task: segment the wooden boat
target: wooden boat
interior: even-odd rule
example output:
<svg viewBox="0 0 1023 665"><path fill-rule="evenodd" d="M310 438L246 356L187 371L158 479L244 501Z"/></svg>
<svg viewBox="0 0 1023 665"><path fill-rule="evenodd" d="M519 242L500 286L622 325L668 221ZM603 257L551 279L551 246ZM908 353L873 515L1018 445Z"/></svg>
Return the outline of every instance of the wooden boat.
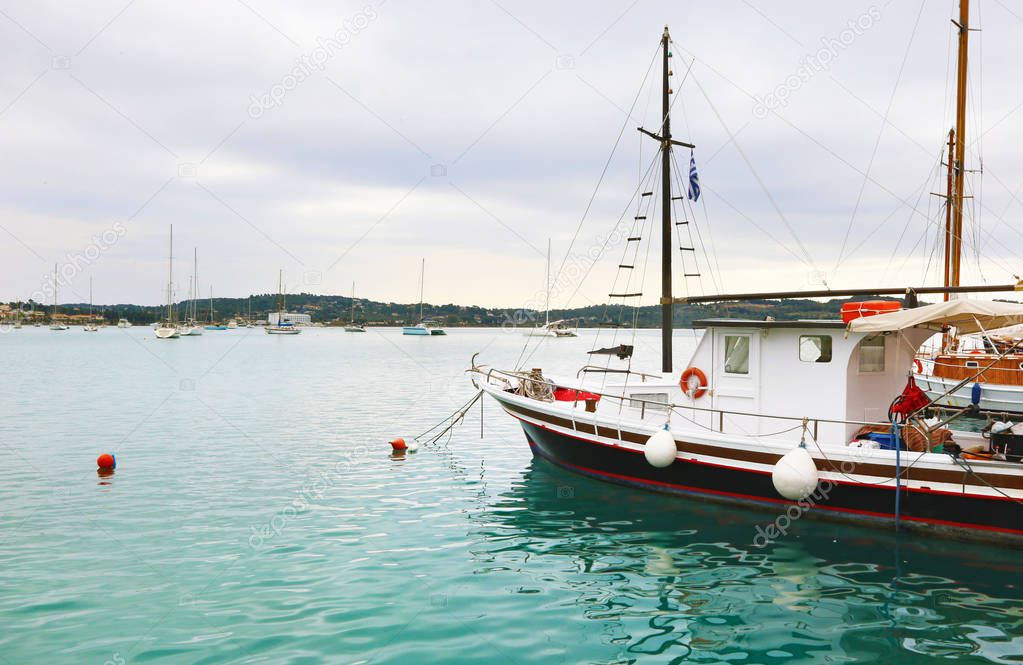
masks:
<svg viewBox="0 0 1023 665"><path fill-rule="evenodd" d="M607 363L584 365L576 375L549 375L540 368L494 368L472 361L473 384L519 421L533 454L568 470L618 484L687 497L739 503L774 511L773 521L765 520L765 541L783 538L790 521L804 516L848 520L957 537L1023 541L1023 436L950 429L955 417L940 422L925 416L933 402L907 381L917 348L938 331L952 324L965 333L1023 323L1022 305L965 299L868 316L858 312L846 321L709 319L695 324L703 333L691 358L679 368L673 363L672 308L676 304L796 297L881 295L949 292L949 287L887 288L679 297L672 294L672 254L675 226L692 220L672 206L672 149L693 146L671 137L671 40L667 26L661 38L662 102L659 133L640 129L659 143L662 169L644 197L660 192L660 226L661 240L661 371L642 372L632 367L633 346L621 344L592 351L607 357ZM1016 284L955 288L954 292L1013 290ZM639 297L641 292L610 293L612 298Z"/></svg>

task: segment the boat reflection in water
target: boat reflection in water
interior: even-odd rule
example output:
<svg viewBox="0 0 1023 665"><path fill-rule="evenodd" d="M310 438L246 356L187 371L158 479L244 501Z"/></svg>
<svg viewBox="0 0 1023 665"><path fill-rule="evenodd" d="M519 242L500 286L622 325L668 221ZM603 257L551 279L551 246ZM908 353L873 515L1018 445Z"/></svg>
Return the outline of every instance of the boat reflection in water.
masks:
<svg viewBox="0 0 1023 665"><path fill-rule="evenodd" d="M565 646L575 662L675 662L822 662L826 656L872 662L891 662L921 654L946 657L971 655L981 661L1002 662L1003 655L1023 653L1023 639L1019 630L1023 561L1007 549L966 542L945 548L928 538L811 520L786 521L781 510L751 510L693 500L667 500L658 494L624 489L564 471L543 460L533 460L521 479L493 501L479 527L485 548L476 550L477 575L508 575L507 590L517 593L544 593L563 621L567 604L577 605L580 619L601 624L601 639ZM784 527L788 534L771 543L762 535L771 524Z"/></svg>

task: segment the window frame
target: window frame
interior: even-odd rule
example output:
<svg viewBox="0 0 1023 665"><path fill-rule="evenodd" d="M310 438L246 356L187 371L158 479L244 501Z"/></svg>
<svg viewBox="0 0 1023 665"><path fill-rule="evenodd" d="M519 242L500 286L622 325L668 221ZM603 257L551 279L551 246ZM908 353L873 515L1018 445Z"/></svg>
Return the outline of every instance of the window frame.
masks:
<svg viewBox="0 0 1023 665"><path fill-rule="evenodd" d="M827 334L812 333L810 334L799 334L797 341L797 353L800 362L811 364L827 364L832 362L834 356L833 337ZM817 359L809 360L803 358L803 340L808 338L815 338L821 340L827 340L826 344L822 344L818 349L821 355Z"/></svg>
<svg viewBox="0 0 1023 665"><path fill-rule="evenodd" d="M864 337L858 344L858 353L857 368L859 374L874 375L884 374L887 370L887 361L886 357L887 353L887 337L883 334L876 334L876 335ZM868 342L874 342L880 339L881 357L880 369L864 369L863 365L864 361L864 356L863 352ZM871 343L871 347L875 346Z"/></svg>
<svg viewBox="0 0 1023 665"><path fill-rule="evenodd" d="M747 378L751 376L752 349L753 342L751 333L724 333L722 336L722 346L721 369L722 374L730 377ZM728 369L729 353L728 339L745 339L745 364L746 368L744 372L731 371Z"/></svg>

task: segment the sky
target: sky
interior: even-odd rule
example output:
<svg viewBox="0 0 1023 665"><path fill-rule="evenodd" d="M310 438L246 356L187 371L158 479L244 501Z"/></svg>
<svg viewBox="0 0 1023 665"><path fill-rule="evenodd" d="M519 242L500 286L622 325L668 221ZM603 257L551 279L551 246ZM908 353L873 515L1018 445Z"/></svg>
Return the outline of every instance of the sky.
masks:
<svg viewBox="0 0 1023 665"><path fill-rule="evenodd" d="M58 263L61 302L86 302L91 278L95 303L162 303L167 296L169 228L174 224L174 298L187 296L196 251L201 295L237 296L273 292L281 269L290 292L342 294L400 303L418 299L419 259L426 258L425 298L428 302L507 307L541 306L548 240L553 254L552 307L600 304L627 279L652 305L659 294L656 243L641 242L635 268L625 277L636 199L656 146L635 129L658 126L656 50L665 23L672 34L673 134L694 145L702 197L687 215L694 248L676 272L675 294L940 284L936 237L943 221L941 159L952 117L955 1L823 2L784 0L561 2L367 0L350 2L92 0L73 3L42 1L0 4L0 275L0 299L50 299L51 274ZM1023 10L1007 0L973 0L968 124L969 184L963 283L1006 283L1023 270L1021 224L1023 93L1018 68ZM686 173L691 152L679 147L674 158Z"/></svg>

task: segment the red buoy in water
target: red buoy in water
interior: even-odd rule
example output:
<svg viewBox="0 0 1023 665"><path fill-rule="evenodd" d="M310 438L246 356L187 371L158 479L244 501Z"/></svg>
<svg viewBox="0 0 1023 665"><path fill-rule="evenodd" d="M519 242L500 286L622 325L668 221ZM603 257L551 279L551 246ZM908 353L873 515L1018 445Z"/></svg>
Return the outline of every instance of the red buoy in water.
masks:
<svg viewBox="0 0 1023 665"><path fill-rule="evenodd" d="M393 451L405 451L408 447L404 439L402 438L397 438L389 442Z"/></svg>
<svg viewBox="0 0 1023 665"><path fill-rule="evenodd" d="M116 466L116 457L111 453L103 453L97 459L97 464L99 469L108 470L113 470Z"/></svg>

